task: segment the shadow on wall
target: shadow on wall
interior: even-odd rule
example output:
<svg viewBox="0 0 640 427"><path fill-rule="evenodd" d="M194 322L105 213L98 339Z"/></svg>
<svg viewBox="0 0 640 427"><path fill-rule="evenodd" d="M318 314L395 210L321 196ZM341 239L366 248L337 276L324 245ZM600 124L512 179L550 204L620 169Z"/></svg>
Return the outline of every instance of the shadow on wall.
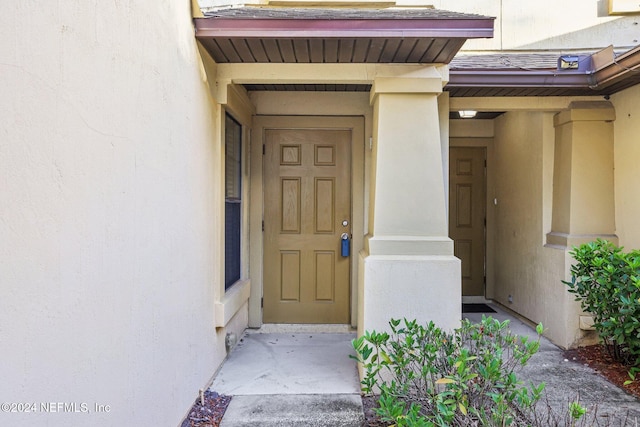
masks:
<svg viewBox="0 0 640 427"><path fill-rule="evenodd" d="M593 49L604 48L611 45L622 50L636 46L639 42L640 38L640 15L632 16L619 16L612 20L578 30L557 35L531 43L514 47L514 49L553 49L562 50L563 48L580 49ZM605 17L609 16L605 9ZM597 16L601 16L599 11Z"/></svg>

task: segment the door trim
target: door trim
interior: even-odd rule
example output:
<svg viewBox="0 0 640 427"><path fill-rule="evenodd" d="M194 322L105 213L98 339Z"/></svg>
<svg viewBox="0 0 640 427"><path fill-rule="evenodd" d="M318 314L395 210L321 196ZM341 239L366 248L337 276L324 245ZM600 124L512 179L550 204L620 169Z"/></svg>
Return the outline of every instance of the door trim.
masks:
<svg viewBox="0 0 640 427"><path fill-rule="evenodd" d="M469 239L462 239L461 234L471 239L472 244L470 249L472 253L477 253L476 249L481 248L482 259L482 266L481 273L477 263L479 259L474 255L466 259L472 276L472 285L474 285L474 295L465 295L469 290L469 286L465 287L464 268L462 278L462 297L484 297L486 293L486 195L486 165L487 151L486 147L471 147L449 146L449 235L453 239L456 250L456 256L460 258L464 267L465 260L458 249L460 243ZM481 178L482 182L480 186L481 193L479 200L473 197L477 190L475 186L473 191L469 193L471 206L469 216L472 222L471 227L455 227L452 223L456 214L460 212L460 206L454 193L452 185L453 171L456 166L454 162L454 150L459 153L463 149L471 157L473 157L473 162L477 162L482 166L477 170L470 168L475 172L460 175L474 177L470 183L477 184L476 179ZM477 209L477 202L482 204L479 216ZM475 285L480 285L477 293L475 293ZM457 178L464 180L466 178ZM481 239L478 234L482 235Z"/></svg>
<svg viewBox="0 0 640 427"><path fill-rule="evenodd" d="M264 246L262 224L264 206L263 169L262 148L265 129L274 128L330 129L347 129L352 131L351 150L351 194L352 242L350 273L350 313L351 325L355 327L357 322L358 290L357 284L358 270L357 257L363 246L365 232L364 225L364 116L254 116L250 146L250 216L249 220L250 236L250 277L252 285L249 301L249 327L259 327L263 324L262 307L263 283L263 256Z"/></svg>
<svg viewBox="0 0 640 427"><path fill-rule="evenodd" d="M495 178L493 169L494 161L494 154L493 137L461 137L451 136L449 142L449 147L477 147L486 149L486 163L485 190L485 213L486 217L485 238L485 269L486 279L484 300L492 300L494 297L495 269L495 248L494 239L496 227L495 226L495 207L492 202L495 196ZM467 302L474 302L471 299Z"/></svg>

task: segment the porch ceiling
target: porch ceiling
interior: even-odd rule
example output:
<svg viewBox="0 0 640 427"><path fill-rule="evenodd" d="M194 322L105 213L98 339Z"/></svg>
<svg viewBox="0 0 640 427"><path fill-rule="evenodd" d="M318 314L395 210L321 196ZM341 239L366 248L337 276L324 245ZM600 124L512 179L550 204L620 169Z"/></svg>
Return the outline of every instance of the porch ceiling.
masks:
<svg viewBox="0 0 640 427"><path fill-rule="evenodd" d="M346 8L247 7L223 8L205 13L205 18L195 18L196 37L218 63L449 63L467 39L493 37L493 18L479 15L457 13L428 8L390 8L378 9L370 8L352 9Z"/></svg>

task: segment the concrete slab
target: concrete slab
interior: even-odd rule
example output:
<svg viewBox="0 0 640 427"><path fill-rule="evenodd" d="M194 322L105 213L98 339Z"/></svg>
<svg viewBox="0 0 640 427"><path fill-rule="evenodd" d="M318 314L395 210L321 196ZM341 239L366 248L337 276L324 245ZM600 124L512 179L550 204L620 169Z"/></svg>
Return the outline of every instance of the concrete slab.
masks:
<svg viewBox="0 0 640 427"><path fill-rule="evenodd" d="M356 337L354 333L333 334L329 333L249 333L245 334L238 345L232 352L214 380L211 389L221 394L234 395L314 394L360 394L360 385L355 361L349 358L349 354L354 354L351 345L351 340Z"/></svg>
<svg viewBox="0 0 640 427"><path fill-rule="evenodd" d="M221 423L221 427L243 427L247 426L276 427L320 426L349 427L360 427L364 421L362 402L359 395L351 394L333 395L270 395L234 396Z"/></svg>
<svg viewBox="0 0 640 427"><path fill-rule="evenodd" d="M633 396L607 381L591 368L568 360L563 357L562 350L556 347L543 346L517 376L527 384L531 382L535 384L546 383L545 394L549 404L556 413L565 413L570 402L579 401L581 405L588 408L588 415L597 412L597 419L604 425L637 425L640 420L640 401ZM621 423L624 419L628 420L626 424Z"/></svg>
<svg viewBox="0 0 640 427"><path fill-rule="evenodd" d="M518 378L526 384L536 384L545 383L546 402L540 404L539 409L544 410L547 403L556 414L565 414L570 402L579 401L581 405L587 407L589 416L595 416L597 420L589 419L599 425L620 426L624 425L635 426L640 422L640 401L609 382L591 368L565 359L563 355L563 350L556 346L543 336L538 353L531 358L527 365L517 372ZM498 312L485 315L501 320L510 320L510 327L513 333L530 337L536 340L537 334L531 326L494 304L488 304ZM482 314L471 313L464 316L473 321L480 321Z"/></svg>

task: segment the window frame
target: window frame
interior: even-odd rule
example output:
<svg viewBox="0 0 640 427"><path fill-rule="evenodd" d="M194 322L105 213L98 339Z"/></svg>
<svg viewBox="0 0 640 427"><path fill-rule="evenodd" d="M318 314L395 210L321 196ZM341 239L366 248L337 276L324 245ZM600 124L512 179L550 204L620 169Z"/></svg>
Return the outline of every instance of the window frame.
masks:
<svg viewBox="0 0 640 427"><path fill-rule="evenodd" d="M229 113L225 111L224 120L225 124L224 131L224 200L225 210L224 226L225 230L224 249L224 288L225 292L232 288L235 284L242 280L243 231L244 191L243 179L244 131L244 126ZM236 182L228 182L231 177ZM230 146L233 152L229 150Z"/></svg>

